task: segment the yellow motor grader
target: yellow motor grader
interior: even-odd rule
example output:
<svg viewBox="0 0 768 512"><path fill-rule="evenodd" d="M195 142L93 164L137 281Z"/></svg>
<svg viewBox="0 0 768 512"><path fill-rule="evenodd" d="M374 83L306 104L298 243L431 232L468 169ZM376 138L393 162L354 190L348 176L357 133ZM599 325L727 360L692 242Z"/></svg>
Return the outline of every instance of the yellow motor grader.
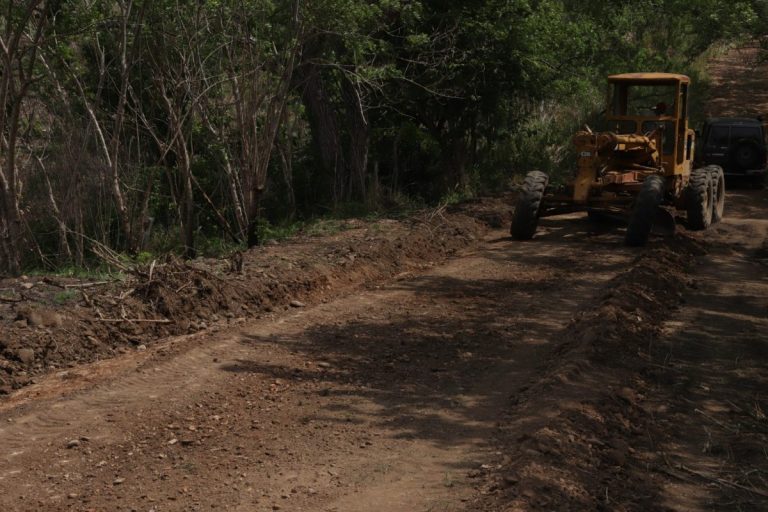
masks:
<svg viewBox="0 0 768 512"><path fill-rule="evenodd" d="M690 79L685 75L662 73L632 73L608 76L609 91L606 114L607 130L594 133L587 125L572 138L578 156L574 177L564 186L550 188L548 175L535 170L527 174L517 201L511 227L511 235L518 240L533 239L540 217L583 211L596 215L621 216L629 219L625 241L630 246L643 246L655 227L666 233L674 229L674 218L670 210L674 209L686 211L688 229L703 230L722 219L725 197L723 170L717 166L693 169L695 133L688 125L688 102Z"/></svg>

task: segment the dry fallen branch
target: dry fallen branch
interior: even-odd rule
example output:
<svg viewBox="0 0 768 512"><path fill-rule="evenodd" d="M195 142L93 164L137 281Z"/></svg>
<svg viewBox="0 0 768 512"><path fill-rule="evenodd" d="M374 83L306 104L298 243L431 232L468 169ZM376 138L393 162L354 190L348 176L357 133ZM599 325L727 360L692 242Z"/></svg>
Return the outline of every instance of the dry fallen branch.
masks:
<svg viewBox="0 0 768 512"><path fill-rule="evenodd" d="M168 324L173 323L172 320L166 319L142 319L120 318L98 318L97 321L108 323L145 323Z"/></svg>
<svg viewBox="0 0 768 512"><path fill-rule="evenodd" d="M65 289L65 286L60 283L49 277L44 277L41 281L47 284L58 288Z"/></svg>
<svg viewBox="0 0 768 512"><path fill-rule="evenodd" d="M685 482L693 484L697 483L691 476L724 486L734 488L768 498L768 492L757 489L719 478L706 475L691 469L683 465L676 466L664 467L657 468L657 470L672 477ZM688 475L680 474L677 469L684 471Z"/></svg>
<svg viewBox="0 0 768 512"><path fill-rule="evenodd" d="M90 307L95 309L95 307L92 301L86 292L82 289L81 290L81 294L85 303Z"/></svg>
<svg viewBox="0 0 768 512"><path fill-rule="evenodd" d="M755 494L768 498L768 492L743 485L723 479L702 474L683 465L679 465L680 469L690 474L709 481Z"/></svg>
<svg viewBox="0 0 768 512"><path fill-rule="evenodd" d="M132 295L136 290L135 288L131 288L131 289L125 291L120 294L118 298L121 301L125 300L128 296Z"/></svg>
<svg viewBox="0 0 768 512"><path fill-rule="evenodd" d="M95 255L107 264L124 272L128 273L132 273L136 270L130 267L129 267L120 261L119 254L103 244L97 243L93 240L94 247L93 245L92 251Z"/></svg>
<svg viewBox="0 0 768 512"><path fill-rule="evenodd" d="M701 415L722 428L729 431L729 432L738 434L740 432L739 429L731 427L711 416L697 408L693 411Z"/></svg>
<svg viewBox="0 0 768 512"><path fill-rule="evenodd" d="M99 282L94 282L78 284L67 284L62 286L66 289L82 289L89 288L106 285L111 283L113 281L101 281Z"/></svg>

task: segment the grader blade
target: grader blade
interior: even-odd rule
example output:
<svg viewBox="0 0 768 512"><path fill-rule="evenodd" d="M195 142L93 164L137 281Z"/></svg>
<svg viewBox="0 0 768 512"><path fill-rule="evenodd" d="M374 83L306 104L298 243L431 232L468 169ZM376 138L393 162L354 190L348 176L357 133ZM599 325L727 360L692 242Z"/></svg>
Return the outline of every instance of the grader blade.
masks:
<svg viewBox="0 0 768 512"><path fill-rule="evenodd" d="M652 233L661 236L671 236L675 234L676 226L675 218L671 212L664 208L659 206L656 210L652 227Z"/></svg>

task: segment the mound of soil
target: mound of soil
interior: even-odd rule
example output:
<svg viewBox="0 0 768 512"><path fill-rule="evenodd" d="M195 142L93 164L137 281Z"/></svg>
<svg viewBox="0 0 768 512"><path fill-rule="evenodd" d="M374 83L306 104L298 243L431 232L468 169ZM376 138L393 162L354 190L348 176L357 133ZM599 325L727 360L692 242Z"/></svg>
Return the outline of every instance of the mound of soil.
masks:
<svg viewBox="0 0 768 512"><path fill-rule="evenodd" d="M507 199L483 201L482 216L461 208L443 209L421 214L406 220L348 221L340 233L324 237L300 236L285 243L269 245L233 255L229 259L184 261L173 258L135 269L121 282L81 282L69 279L29 278L0 281L0 394L6 394L34 381L35 376L51 371L106 358L132 350L143 350L147 345L167 336L191 333L224 323L237 322L325 299L366 283L371 283L405 272L429 267L477 241L487 231L487 219L508 218Z"/></svg>
<svg viewBox="0 0 768 512"><path fill-rule="evenodd" d="M511 420L499 427L499 444L505 447L504 465L486 476L484 501L476 504L478 510L663 510L647 465L660 463L654 449L654 411L647 408L644 399L653 390L644 375L652 365L650 352L663 324L677 309L689 280L686 270L695 256L704 250L690 239L680 237L669 245L647 251L625 272L613 279L592 309L581 314L562 332L563 343L555 349L542 377L514 396L508 416Z"/></svg>

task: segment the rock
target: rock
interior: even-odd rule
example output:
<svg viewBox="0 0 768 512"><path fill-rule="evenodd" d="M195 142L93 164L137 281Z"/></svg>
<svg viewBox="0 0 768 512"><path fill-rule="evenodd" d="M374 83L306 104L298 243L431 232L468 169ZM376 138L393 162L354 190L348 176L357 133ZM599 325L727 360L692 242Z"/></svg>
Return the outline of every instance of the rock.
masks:
<svg viewBox="0 0 768 512"><path fill-rule="evenodd" d="M634 404L637 400L637 395L633 389L626 387L624 387L616 393L617 396L625 401L630 404Z"/></svg>
<svg viewBox="0 0 768 512"><path fill-rule="evenodd" d="M519 481L519 480L516 476L510 475L506 475L503 480L505 485L508 486L512 486L516 485Z"/></svg>
<svg viewBox="0 0 768 512"><path fill-rule="evenodd" d="M81 442L79 440L75 439L68 441L66 446L68 449L72 449L80 446Z"/></svg>
<svg viewBox="0 0 768 512"><path fill-rule="evenodd" d="M125 478L119 477L113 481L113 485L120 485L125 482Z"/></svg>
<svg viewBox="0 0 768 512"><path fill-rule="evenodd" d="M18 309L16 320L25 320L30 327L61 327L63 324L63 317L55 312L42 309L36 309L28 307Z"/></svg>
<svg viewBox="0 0 768 512"><path fill-rule="evenodd" d="M35 357L35 350L28 348L23 348L18 350L16 355L21 362L25 364L30 364L34 361Z"/></svg>
<svg viewBox="0 0 768 512"><path fill-rule="evenodd" d="M610 450L606 453L606 457L607 462L614 466L624 466L626 463L626 454L623 450L614 449Z"/></svg>
<svg viewBox="0 0 768 512"><path fill-rule="evenodd" d="M26 328L28 327L28 323L26 319L19 319L15 321L14 321L13 325L18 328Z"/></svg>
<svg viewBox="0 0 768 512"><path fill-rule="evenodd" d="M321 368L330 368L331 366L331 364L327 362L322 361L317 363L317 366Z"/></svg>
<svg viewBox="0 0 768 512"><path fill-rule="evenodd" d="M34 283L28 282L27 282L20 284L21 288L28 290L34 287L35 285Z"/></svg>
<svg viewBox="0 0 768 512"><path fill-rule="evenodd" d="M23 308L18 310L16 320L22 320L26 321L29 326L35 327L43 325L42 317L38 312L30 308Z"/></svg>
<svg viewBox="0 0 768 512"><path fill-rule="evenodd" d="M146 345L142 344L140 346L139 344L136 348L137 351L146 351L147 349Z"/></svg>
<svg viewBox="0 0 768 512"><path fill-rule="evenodd" d="M290 302L290 306L296 308L302 308L306 306L305 304L297 300L293 300Z"/></svg>

